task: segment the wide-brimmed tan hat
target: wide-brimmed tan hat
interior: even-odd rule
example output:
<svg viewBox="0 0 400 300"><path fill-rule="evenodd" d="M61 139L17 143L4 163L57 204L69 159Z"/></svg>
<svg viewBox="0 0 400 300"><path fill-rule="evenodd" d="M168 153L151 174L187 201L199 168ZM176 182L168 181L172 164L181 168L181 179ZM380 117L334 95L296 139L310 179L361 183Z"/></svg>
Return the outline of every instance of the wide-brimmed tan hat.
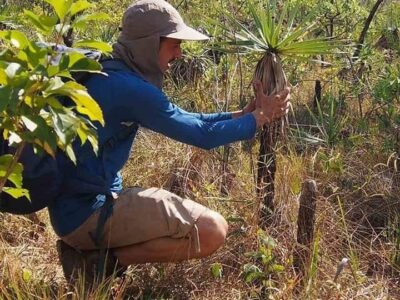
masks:
<svg viewBox="0 0 400 300"><path fill-rule="evenodd" d="M126 11L123 17L122 24L122 30L123 34L133 40L138 39L157 34L162 37L166 37L183 40L207 40L209 37L186 25L179 13L172 5L163 0L140 0L133 3Z"/></svg>

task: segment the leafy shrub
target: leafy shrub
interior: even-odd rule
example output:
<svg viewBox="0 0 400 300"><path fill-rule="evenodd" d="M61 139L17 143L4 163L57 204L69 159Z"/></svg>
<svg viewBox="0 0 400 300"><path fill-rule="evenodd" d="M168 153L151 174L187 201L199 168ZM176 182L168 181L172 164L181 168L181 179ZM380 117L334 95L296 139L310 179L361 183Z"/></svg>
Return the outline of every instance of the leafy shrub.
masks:
<svg viewBox="0 0 400 300"><path fill-rule="evenodd" d="M94 6L85 0L69 1L45 0L53 9L54 13L49 15L38 15L29 10L24 10L25 17L36 31L44 43L33 42L20 30L6 30L0 31L0 97L0 127L4 139L8 140L9 144L17 149L13 156L9 155L0 158L0 187L2 191L8 177L19 179L12 180L16 188L11 190L14 196L21 196L20 192L23 166L17 163L19 156L26 144L32 144L36 152L44 152L54 157L57 149L64 150L72 161L76 160L72 146L72 142L78 137L83 145L88 141L97 152L97 143L96 126L104 123L103 116L100 108L93 98L89 95L85 87L75 81L73 76L74 72L101 72L101 65L97 62L88 58L83 54L72 49L63 53L58 52L63 39L63 35L71 28L85 28L87 21L98 19L99 14L83 14L84 10ZM75 47L86 47L95 48L105 51L110 51L111 47L106 44L92 40L82 40L75 43ZM72 104L65 105L65 98L70 98Z"/></svg>

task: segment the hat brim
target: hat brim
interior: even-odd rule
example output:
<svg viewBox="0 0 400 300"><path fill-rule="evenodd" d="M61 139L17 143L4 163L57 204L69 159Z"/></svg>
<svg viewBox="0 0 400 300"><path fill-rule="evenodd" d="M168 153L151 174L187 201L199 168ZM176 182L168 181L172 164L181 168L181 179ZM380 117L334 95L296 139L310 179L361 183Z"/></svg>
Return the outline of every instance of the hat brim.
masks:
<svg viewBox="0 0 400 300"><path fill-rule="evenodd" d="M209 40L210 38L206 35L205 35L194 29L188 26L187 26L175 32L166 35L162 35L165 37L182 40L189 40L196 41L205 40Z"/></svg>

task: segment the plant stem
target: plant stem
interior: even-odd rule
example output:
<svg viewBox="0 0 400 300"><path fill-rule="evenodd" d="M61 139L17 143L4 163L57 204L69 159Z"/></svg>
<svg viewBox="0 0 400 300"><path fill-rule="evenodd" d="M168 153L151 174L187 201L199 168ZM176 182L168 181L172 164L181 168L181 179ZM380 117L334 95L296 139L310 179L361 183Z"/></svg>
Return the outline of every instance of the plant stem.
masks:
<svg viewBox="0 0 400 300"><path fill-rule="evenodd" d="M21 142L18 146L14 154L13 159L7 169L6 173L4 177L0 179L0 194L1 194L6 183L8 178L14 169L17 164L20 157L24 148L26 143L25 142Z"/></svg>
<svg viewBox="0 0 400 300"><path fill-rule="evenodd" d="M260 135L260 141L259 156L257 168L257 186L258 196L260 200L259 225L264 228L270 225L272 216L275 209L273 201L274 200L276 164L276 160L275 147L282 128L279 121L264 127ZM258 63L254 75L254 79L261 80L265 95L272 95L284 89L287 84L286 76L285 76L279 56L273 53L266 52L262 59Z"/></svg>
<svg viewBox="0 0 400 300"><path fill-rule="evenodd" d="M383 2L385 0L378 0L375 4L371 10L369 15L365 22L363 29L358 40L358 43L355 51L352 58L353 58L353 61L358 58L359 55L363 44L367 34L368 30L373 18L375 15L379 7Z"/></svg>

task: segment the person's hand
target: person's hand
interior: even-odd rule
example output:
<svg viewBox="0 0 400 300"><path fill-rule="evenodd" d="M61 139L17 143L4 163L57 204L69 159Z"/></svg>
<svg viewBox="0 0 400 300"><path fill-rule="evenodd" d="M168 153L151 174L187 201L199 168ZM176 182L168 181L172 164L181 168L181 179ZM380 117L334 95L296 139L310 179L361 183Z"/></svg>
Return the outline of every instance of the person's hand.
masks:
<svg viewBox="0 0 400 300"><path fill-rule="evenodd" d="M253 112L256 108L256 103L255 98L251 99L249 101L242 110L242 115L246 115L245 114Z"/></svg>
<svg viewBox="0 0 400 300"><path fill-rule="evenodd" d="M266 124L269 124L276 120L280 119L288 113L290 104L289 100L290 98L290 89L291 88L287 87L281 91L274 95L268 96L263 92L263 87L261 81L254 81L254 88L256 97L255 102L255 109L252 113L256 119L257 127L261 127Z"/></svg>

